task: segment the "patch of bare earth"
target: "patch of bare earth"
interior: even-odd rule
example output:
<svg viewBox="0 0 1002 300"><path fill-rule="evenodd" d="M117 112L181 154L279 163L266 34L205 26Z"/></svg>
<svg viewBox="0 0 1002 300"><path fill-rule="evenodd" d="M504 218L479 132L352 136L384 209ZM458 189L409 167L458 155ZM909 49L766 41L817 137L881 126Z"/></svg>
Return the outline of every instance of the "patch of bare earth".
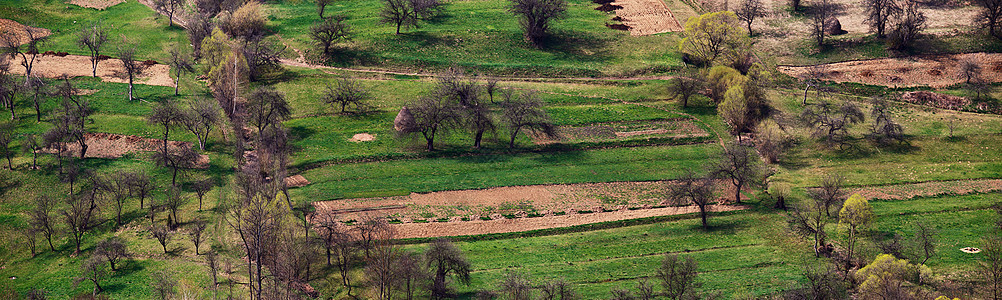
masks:
<svg viewBox="0 0 1002 300"><path fill-rule="evenodd" d="M364 142L373 141L377 138L371 134L367 133L359 133L359 134L352 135L354 136L348 141L357 143L360 142Z"/></svg>
<svg viewBox="0 0 1002 300"><path fill-rule="evenodd" d="M125 2L125 0L72 0L68 3L75 5L87 8L92 8L100 10L103 10L109 7Z"/></svg>
<svg viewBox="0 0 1002 300"><path fill-rule="evenodd" d="M476 235L528 231L534 230L566 227L604 222L661 216L685 214L699 212L695 206L686 206L682 207L672 207L592 213L588 214L570 214L554 216L492 220L488 221L478 220L454 222L408 223L394 225L397 238L419 238L453 236ZM716 212L748 209L744 206L718 205L711 205L710 210Z"/></svg>
<svg viewBox="0 0 1002 300"><path fill-rule="evenodd" d="M815 67L806 66L802 67L778 67L779 71L794 77L805 78L811 71L824 73L821 79L838 82L854 82L875 85L898 87L906 87L927 86L935 88L942 88L963 82L958 75L961 61L970 59L979 63L984 68L983 78L993 83L1002 81L1002 53L969 53L967 54L937 55L926 55L901 58L892 58L852 61L843 62L820 65Z"/></svg>
<svg viewBox="0 0 1002 300"><path fill-rule="evenodd" d="M616 0L612 5L620 6L623 8L615 10L616 15L622 19L622 23L627 26L629 31L632 36L638 36L651 35L659 33L683 31L683 27L662 0Z"/></svg>
<svg viewBox="0 0 1002 300"><path fill-rule="evenodd" d="M34 64L31 74L49 78L57 78L65 74L71 77L92 76L92 66L89 56L71 55L61 56L51 55L39 55ZM174 87L174 80L169 76L170 67L162 64L155 64L149 65L141 64L145 66L142 71L135 79L136 84L152 85ZM128 83L128 79L121 61L117 59L106 59L99 61L96 75L106 82ZM23 75L25 70L19 66L22 59L18 57L12 61L11 72Z"/></svg>
<svg viewBox="0 0 1002 300"><path fill-rule="evenodd" d="M529 135L536 144L547 144L561 142L593 142L645 138L672 138L705 137L710 135L690 119L684 118L667 120L645 121L613 122L592 124L585 126L564 126L557 128L558 138L554 139L538 132L530 132Z"/></svg>
<svg viewBox="0 0 1002 300"><path fill-rule="evenodd" d="M286 186L289 187L300 187L308 185L310 183L304 176L300 175L295 175L287 177L284 180Z"/></svg>
<svg viewBox="0 0 1002 300"><path fill-rule="evenodd" d="M960 195L991 192L1002 191L1002 179L987 179L983 180L969 180L926 182L921 183L867 187L850 189L849 193L857 193L869 199L894 200L902 200L920 197L928 197L942 195Z"/></svg>
<svg viewBox="0 0 1002 300"><path fill-rule="evenodd" d="M15 21L7 19L0 19L0 34L6 35L11 34L17 35L22 44L29 42L26 31L29 27L34 31L34 35L43 37L51 35L51 31L47 29L34 27L30 27L19 23Z"/></svg>
<svg viewBox="0 0 1002 300"><path fill-rule="evenodd" d="M88 133L84 135L87 147L86 157L91 158L118 158L130 153L159 151L163 144L163 140L142 138L138 136L113 134L109 133ZM172 141L168 141L168 151L178 151L183 148L192 148L192 143L188 142ZM66 148L63 152L63 156L79 156L80 148L77 143L66 143ZM196 162L194 168L207 168L209 163L209 157L206 155L201 155ZM55 153L55 149L48 149L43 152L51 153Z"/></svg>

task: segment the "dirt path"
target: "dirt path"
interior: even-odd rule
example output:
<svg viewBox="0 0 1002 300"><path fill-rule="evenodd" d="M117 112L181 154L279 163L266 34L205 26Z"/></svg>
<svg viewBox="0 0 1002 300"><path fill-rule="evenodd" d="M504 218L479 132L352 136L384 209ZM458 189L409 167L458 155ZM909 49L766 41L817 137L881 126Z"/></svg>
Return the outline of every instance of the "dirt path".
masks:
<svg viewBox="0 0 1002 300"><path fill-rule="evenodd" d="M935 88L942 88L963 82L962 78L958 76L961 61L968 60L973 60L981 65L983 78L993 83L1002 81L1002 53L969 53L965 54L937 55L927 55L898 58L888 58L867 60L851 61L811 66L794 67L790 66L781 66L777 70L793 77L804 78L811 72L823 73L822 79L838 82L855 82L867 84L895 87L906 87L927 86Z"/></svg>
<svg viewBox="0 0 1002 300"><path fill-rule="evenodd" d="M651 209L631 210L584 214L570 214L558 216L493 220L487 221L476 220L472 221L419 223L409 223L393 225L397 232L397 238L417 238L455 236L516 232L565 227L604 222L661 216L685 214L698 212L697 208L692 206L672 207ZM715 212L741 210L747 209L749 207L741 206L714 205L709 209Z"/></svg>
<svg viewBox="0 0 1002 300"><path fill-rule="evenodd" d="M89 56L67 55L62 57L53 55L39 55L32 69L32 75L50 78L57 78L65 74L71 77L92 76L92 66ZM135 80L136 84L152 85L174 87L174 80L169 76L170 67L162 64L154 64L145 67ZM107 59L99 61L96 74L105 82L127 83L128 81L123 65L119 59ZM22 60L19 56L12 61L11 71L16 74L24 75L25 69L19 66Z"/></svg>
<svg viewBox="0 0 1002 300"><path fill-rule="evenodd" d="M630 27L629 30L632 36L640 36L651 35L659 33L683 31L683 27L662 0L617 0L611 4L623 7L615 11L616 15L622 18L624 24Z"/></svg>

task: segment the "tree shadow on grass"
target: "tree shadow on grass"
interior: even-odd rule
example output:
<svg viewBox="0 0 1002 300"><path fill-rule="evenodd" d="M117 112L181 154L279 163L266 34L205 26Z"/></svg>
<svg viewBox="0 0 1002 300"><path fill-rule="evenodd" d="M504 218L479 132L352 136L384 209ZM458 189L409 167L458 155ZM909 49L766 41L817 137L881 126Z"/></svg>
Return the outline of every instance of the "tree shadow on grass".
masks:
<svg viewBox="0 0 1002 300"><path fill-rule="evenodd" d="M699 221L698 215L694 220L698 221L690 228L695 231L702 231L708 233L731 235L737 234L739 230L747 227L747 225L733 219L724 219L716 218L712 211L707 219L709 227L708 229L704 229Z"/></svg>
<svg viewBox="0 0 1002 300"><path fill-rule="evenodd" d="M379 60L375 54L371 52L363 50L335 47L330 49L330 53L325 56L320 58L320 60L324 61L327 65L339 67L346 67L356 65L370 65L377 64ZM324 56L321 52L319 55Z"/></svg>
<svg viewBox="0 0 1002 300"><path fill-rule="evenodd" d="M167 254L171 256L176 257L182 255L187 249L188 248L182 245L175 245L174 247L168 250Z"/></svg>
<svg viewBox="0 0 1002 300"><path fill-rule="evenodd" d="M560 31L552 33L543 40L541 50L558 56L563 59L592 62L607 62L612 58L608 53L607 47L611 40L588 32L576 31Z"/></svg>

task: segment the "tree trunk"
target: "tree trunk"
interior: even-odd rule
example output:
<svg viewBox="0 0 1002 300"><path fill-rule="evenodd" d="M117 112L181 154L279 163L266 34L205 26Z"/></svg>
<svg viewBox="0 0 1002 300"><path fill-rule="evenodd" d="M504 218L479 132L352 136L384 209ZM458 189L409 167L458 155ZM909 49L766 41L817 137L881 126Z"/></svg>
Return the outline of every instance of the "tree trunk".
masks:
<svg viewBox="0 0 1002 300"><path fill-rule="evenodd" d="M129 101L132 101L133 99L133 75L131 74L129 74L129 82L128 91Z"/></svg>
<svg viewBox="0 0 1002 300"><path fill-rule="evenodd" d="M481 146L481 142L484 132L484 130L478 130L475 134L474 148L480 148Z"/></svg>
<svg viewBox="0 0 1002 300"><path fill-rule="evenodd" d="M52 241L52 235L51 230L47 230L45 234L47 241L51 251L55 251Z"/></svg>
<svg viewBox="0 0 1002 300"><path fill-rule="evenodd" d="M737 182L739 183L734 186L736 186L735 197L735 202L736 204L740 204L741 202L740 195L741 197L741 187L743 186L743 182Z"/></svg>
<svg viewBox="0 0 1002 300"><path fill-rule="evenodd" d="M396 28L396 34L398 35L400 34L400 30L402 22L403 21L399 21L395 24L397 25ZM993 34L994 36L994 32L993 30Z"/></svg>
<svg viewBox="0 0 1002 300"><path fill-rule="evenodd" d="M514 148L515 145L514 144L516 138L520 130L517 127L516 130L515 128L511 134L510 133L509 146L510 148Z"/></svg>
<svg viewBox="0 0 1002 300"><path fill-rule="evenodd" d="M85 154L88 148L88 145L86 145L85 140L85 138L81 136L78 140L78 142L80 146L81 149L80 158L83 159L85 158Z"/></svg>
<svg viewBox="0 0 1002 300"><path fill-rule="evenodd" d="M175 84L175 96L178 96L179 94L179 85L181 73L181 69L179 68L177 68L176 76L177 78Z"/></svg>
<svg viewBox="0 0 1002 300"><path fill-rule="evenodd" d="M705 205L699 205L700 214L702 225L704 229L708 229L707 213Z"/></svg>

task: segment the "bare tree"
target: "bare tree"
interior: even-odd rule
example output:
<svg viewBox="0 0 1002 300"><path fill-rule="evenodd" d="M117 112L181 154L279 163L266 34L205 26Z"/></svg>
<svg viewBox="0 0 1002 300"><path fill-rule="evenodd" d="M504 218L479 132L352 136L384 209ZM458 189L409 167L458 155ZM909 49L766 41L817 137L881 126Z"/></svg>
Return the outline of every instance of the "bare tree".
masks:
<svg viewBox="0 0 1002 300"><path fill-rule="evenodd" d="M925 15L919 9L919 4L913 0L906 0L903 11L897 19L888 42L891 49L901 50L911 48L920 35L921 31L927 27Z"/></svg>
<svg viewBox="0 0 1002 300"><path fill-rule="evenodd" d="M973 4L980 7L981 10L975 19L975 22L980 23L983 28L988 28L989 34L997 38L1000 38L1000 27L1002 27L1002 0L974 0Z"/></svg>
<svg viewBox="0 0 1002 300"><path fill-rule="evenodd" d="M747 147L735 144L728 144L724 149L721 159L711 165L709 168L713 177L729 180L735 188L735 202L740 204L741 189L745 186L759 180L762 172L761 167L755 162L756 158L753 151Z"/></svg>
<svg viewBox="0 0 1002 300"><path fill-rule="evenodd" d="M827 234L824 227L829 223L829 218L826 214L824 205L818 201L812 201L795 206L789 217L789 222L793 231L804 236L811 236L814 240L814 249L816 257L820 257L823 252L825 252Z"/></svg>
<svg viewBox="0 0 1002 300"><path fill-rule="evenodd" d="M816 266L807 265L802 273L807 280L807 286L809 295L805 295L811 299L826 300L845 299L847 286L842 277L838 275L837 269L827 264Z"/></svg>
<svg viewBox="0 0 1002 300"><path fill-rule="evenodd" d="M202 205L203 199L205 194L211 190L214 185L214 181L210 178L205 179L201 180L192 183L191 188L196 194L199 200L199 210L202 210Z"/></svg>
<svg viewBox="0 0 1002 300"><path fill-rule="evenodd" d="M31 99L33 107L36 113L36 122L41 122L41 107L45 104L48 97L47 85L46 85L45 81L38 77L34 77L29 79L27 84L25 85L25 89L31 93Z"/></svg>
<svg viewBox="0 0 1002 300"><path fill-rule="evenodd" d="M477 83L475 79L466 76L462 70L457 68L451 68L446 72L439 76L437 85L432 93L433 97L444 98L457 104L460 123L468 129L473 132L474 148L479 148L485 132L495 130L495 126L488 103L481 97L482 86Z"/></svg>
<svg viewBox="0 0 1002 300"><path fill-rule="evenodd" d="M178 11L182 9L186 2L185 0L152 0L154 7L154 9L167 15L169 27L174 27L174 16Z"/></svg>
<svg viewBox="0 0 1002 300"><path fill-rule="evenodd" d="M654 290L654 286L650 282L647 278L643 279L639 279L637 288L638 292L638 296L639 300L653 300L657 298L657 294Z"/></svg>
<svg viewBox="0 0 1002 300"><path fill-rule="evenodd" d="M816 0L812 3L811 10L811 24L812 34L818 48L824 46L825 37L827 36L827 30L831 23L841 12L842 6L829 0Z"/></svg>
<svg viewBox="0 0 1002 300"><path fill-rule="evenodd" d="M814 189L809 189L807 194L819 204L819 208L823 210L825 217L832 217L831 212L833 208L836 212L841 209L842 203L847 199L847 192L845 189L845 180L843 176L839 174L826 174L822 179L821 186Z"/></svg>
<svg viewBox="0 0 1002 300"><path fill-rule="evenodd" d="M396 264L394 273L398 276L397 281L397 289L402 292L407 300L412 300L417 286L428 277L426 269L422 267L421 260L418 254L410 252L405 252L400 255Z"/></svg>
<svg viewBox="0 0 1002 300"><path fill-rule="evenodd" d="M556 279L545 282L541 287L542 299L549 300L573 300L579 298L572 285L563 279Z"/></svg>
<svg viewBox="0 0 1002 300"><path fill-rule="evenodd" d="M683 109L688 107L688 103L691 97L699 93L704 87L703 81L685 76L677 76L676 78L672 79L668 88L669 94L678 99L682 104ZM753 2L758 0L749 0Z"/></svg>
<svg viewBox="0 0 1002 300"><path fill-rule="evenodd" d="M975 80L981 78L982 67L976 60L968 58L960 61L960 67L957 76L960 78L965 80L965 83L970 84Z"/></svg>
<svg viewBox="0 0 1002 300"><path fill-rule="evenodd" d="M152 287L154 291L155 299L162 300L168 300L173 298L176 292L176 287L179 283L170 272L166 270L160 270L152 273L153 282Z"/></svg>
<svg viewBox="0 0 1002 300"><path fill-rule="evenodd" d="M168 225L173 229L177 227L181 222L177 213L185 203L187 203L188 198L179 187L175 185L170 185L166 191L167 197L165 198L164 205L168 212Z"/></svg>
<svg viewBox="0 0 1002 300"><path fill-rule="evenodd" d="M214 296L216 290L218 286L218 279L217 275L219 270L218 259L216 252L211 250L205 254L205 260L206 264L209 268L210 277L212 278L212 288L214 292Z"/></svg>
<svg viewBox="0 0 1002 300"><path fill-rule="evenodd" d="M149 229L150 234L160 243L165 254L168 254L167 245L173 238L173 232L166 226L151 226Z"/></svg>
<svg viewBox="0 0 1002 300"><path fill-rule="evenodd" d="M357 242L359 246L364 252L365 259L369 260L372 258L371 253L378 245L382 241L387 241L392 239L395 234L394 230L384 218L368 215L364 215L362 219L354 228L357 238Z"/></svg>
<svg viewBox="0 0 1002 300"><path fill-rule="evenodd" d="M501 291L509 297L506 298L513 300L528 300L532 298L531 292L532 286L531 288L532 282L524 275L514 271L509 271L501 282L500 285Z"/></svg>
<svg viewBox="0 0 1002 300"><path fill-rule="evenodd" d="M804 108L800 116L801 119L805 124L814 128L814 135L823 139L823 141L830 145L837 145L841 149L848 144L849 134L848 130L851 125L863 122L864 116L859 107L853 103L847 101L840 104L833 103L827 100L823 100L817 103L813 103Z"/></svg>
<svg viewBox="0 0 1002 300"><path fill-rule="evenodd" d="M66 207L60 211L66 225L66 228L75 245L76 253L80 253L80 247L82 243L83 235L90 230L96 216L96 212L98 208L96 204L94 192L91 192L84 195L71 195L66 198Z"/></svg>
<svg viewBox="0 0 1002 300"><path fill-rule="evenodd" d="M22 57L20 64L25 68L25 77L26 83L32 76L32 72L37 56L41 54L40 47L48 41L48 36L44 33L43 29L29 26L23 27L24 33L23 37L13 30L9 30L0 35L0 49L12 59L18 56Z"/></svg>
<svg viewBox="0 0 1002 300"><path fill-rule="evenodd" d="M79 48L86 48L89 52L89 56L92 66L92 76L96 78L96 70L101 57L100 52L103 46L107 42L108 36L107 29L99 22L82 27L78 33L76 42Z"/></svg>
<svg viewBox="0 0 1002 300"><path fill-rule="evenodd" d="M449 130L458 123L459 113L458 103L434 95L419 98L407 106L409 107L414 119L413 132L420 132L426 141L428 151L434 151L434 140L437 134Z"/></svg>
<svg viewBox="0 0 1002 300"><path fill-rule="evenodd" d="M760 0L745 0L740 5L738 9L734 12L738 18L746 23L749 36L752 36L752 24L756 18L767 16L767 9Z"/></svg>
<svg viewBox="0 0 1002 300"><path fill-rule="evenodd" d="M150 196L151 192L156 189L156 183L146 172L131 172L126 174L129 179L130 187L130 195L137 196L140 198L140 208L143 208L146 197Z"/></svg>
<svg viewBox="0 0 1002 300"><path fill-rule="evenodd" d="M128 81L128 98L131 102L134 98L133 91L134 78L142 71L143 65L139 62L135 60L135 52L137 48L137 43L130 42L123 37L123 44L119 46L118 51L119 60L122 62Z"/></svg>
<svg viewBox="0 0 1002 300"><path fill-rule="evenodd" d="M52 214L55 209L56 200L46 195L42 195L34 198L34 206L30 212L29 225L36 230L35 231L40 232L45 236L51 251L55 251L52 241L52 237L56 232L54 226L55 226Z"/></svg>
<svg viewBox="0 0 1002 300"><path fill-rule="evenodd" d="M325 19L324 15L326 7L334 2L334 0L316 0L317 11L318 15L321 19Z"/></svg>
<svg viewBox="0 0 1002 300"><path fill-rule="evenodd" d="M111 270L116 270L116 263L123 259L131 257L127 250L126 242L122 239L116 236L112 236L98 242L95 247L94 255L103 257L103 259L109 263Z"/></svg>
<svg viewBox="0 0 1002 300"><path fill-rule="evenodd" d="M81 276L74 278L74 288L84 281L89 281L94 284L93 295L101 292L104 290L99 283L104 280L108 276L108 272L105 268L103 259L99 256L93 255L81 264Z"/></svg>
<svg viewBox="0 0 1002 300"><path fill-rule="evenodd" d="M983 288L989 297L996 300L1002 299L1002 235L999 231L999 228L991 228L983 239L982 246L983 259L980 262L980 272L986 282Z"/></svg>
<svg viewBox="0 0 1002 300"><path fill-rule="evenodd" d="M109 195L114 205L116 216L116 225L120 226L124 224L122 217L122 215L126 202L130 195L130 179L125 176L121 173L114 173L95 180L95 184L99 185L102 190L108 195Z"/></svg>
<svg viewBox="0 0 1002 300"><path fill-rule="evenodd" d="M915 247L918 251L923 259L920 264L924 265L930 258L936 254L936 240L937 233L935 229L922 222L915 222L915 230L916 228L914 239Z"/></svg>
<svg viewBox="0 0 1002 300"><path fill-rule="evenodd" d="M705 230L709 228L707 220L709 206L713 198L712 190L713 182L711 178L697 176L692 169L687 169L685 173L677 180L677 183L669 188L669 197L674 200L676 204L689 204L696 205L699 209L702 225Z"/></svg>
<svg viewBox="0 0 1002 300"><path fill-rule="evenodd" d="M511 0L511 5L508 10L519 18L519 23L525 32L524 34L527 40L532 43L535 47L540 48L553 20L564 18L566 16L567 4L566 0Z"/></svg>
<svg viewBox="0 0 1002 300"><path fill-rule="evenodd" d="M361 110L364 106L364 101L371 98L370 94L359 81L348 77L337 79L335 86L327 85L325 93L322 97L323 102L335 108L340 107L340 112L345 113L348 106L353 105L357 109Z"/></svg>
<svg viewBox="0 0 1002 300"><path fill-rule="evenodd" d="M433 18L439 13L441 5L438 0L384 0L384 6L380 13L381 18L381 22L396 25L396 34L400 34L401 27L418 27L418 22L422 20L427 20Z"/></svg>
<svg viewBox="0 0 1002 300"><path fill-rule="evenodd" d="M376 299L392 299L393 293L393 289L401 277L397 274L395 266L403 253L398 247L390 243L386 243L373 249L371 258L366 260L366 274L377 293Z"/></svg>
<svg viewBox="0 0 1002 300"><path fill-rule="evenodd" d="M168 64L175 73L175 95L179 95L179 86L181 79L182 72L194 72L194 63L192 58L192 54L184 47L180 46L182 45L174 44L168 52L169 54Z"/></svg>
<svg viewBox="0 0 1002 300"><path fill-rule="evenodd" d="M870 26L871 31L875 31L878 38L882 38L885 37L886 28L890 21L891 17L901 13L901 8L896 1L890 0L863 0L862 3L865 10L866 18L863 22Z"/></svg>
<svg viewBox="0 0 1002 300"><path fill-rule="evenodd" d="M197 219L190 223L188 229L189 233L189 237L193 244L195 248L195 254L199 256L199 247L202 242L204 233L208 223L205 219Z"/></svg>
<svg viewBox="0 0 1002 300"><path fill-rule="evenodd" d="M282 71L282 66L280 63L281 55L288 47L283 45L277 37L270 37L253 40L246 43L240 47L247 61L249 79L254 80L258 80L262 78L266 75L276 73Z"/></svg>
<svg viewBox="0 0 1002 300"><path fill-rule="evenodd" d="M697 280L697 262L690 257L680 257L678 254L666 253L660 267L657 271L657 278L661 283L665 290L665 295L670 299L678 300L683 299L688 296L693 296L695 289L699 287Z"/></svg>
<svg viewBox="0 0 1002 300"><path fill-rule="evenodd" d="M77 98L78 90L72 86L67 75L62 77L63 84L57 86L55 94L61 97L62 100L56 110L55 116L52 121L54 126L50 131L48 141L55 143L61 143L65 141L72 140L76 142L80 148L80 158L84 159L88 146L86 143L86 136L87 132L86 127L90 120L90 116L93 112L88 101Z"/></svg>
<svg viewBox="0 0 1002 300"><path fill-rule="evenodd" d="M339 15L328 18L325 18L319 21L310 27L310 37L322 47L324 55L329 55L331 46L338 42L350 40L352 34L351 27L344 22L347 16ZM317 0L318 4L323 1L331 1L329 0Z"/></svg>
<svg viewBox="0 0 1002 300"><path fill-rule="evenodd" d="M196 59L201 57L201 49L203 40L211 35L212 31L215 26L212 21L210 16L203 12L203 13L194 12L188 15L185 28L189 41L193 47L193 54Z"/></svg>
<svg viewBox="0 0 1002 300"><path fill-rule="evenodd" d="M531 129L542 133L552 138L557 136L556 129L551 120L549 115L543 109L543 103L536 94L530 92L528 93L516 94L509 92L502 93L504 100L498 104L501 108L500 122L508 129L509 135L509 147L514 148L515 139L523 129Z"/></svg>
<svg viewBox="0 0 1002 300"><path fill-rule="evenodd" d="M16 120L16 111L17 103L19 99L18 94L22 92L25 88L25 85L18 83L14 75L4 72L0 69L0 103L10 111L11 121ZM30 84L30 80L26 82Z"/></svg>
<svg viewBox="0 0 1002 300"><path fill-rule="evenodd" d="M431 299L443 299L453 297L453 292L448 286L447 280L449 275L453 275L463 284L469 285L470 279L471 266L459 249L454 246L451 242L445 239L436 239L430 246L425 255L427 263L427 267L431 269L433 274L433 280L431 288Z"/></svg>
<svg viewBox="0 0 1002 300"><path fill-rule="evenodd" d="M150 113L147 117L147 122L154 125L160 126L163 130L162 146L160 150L163 156L167 156L169 151L168 144L169 136L171 129L181 124L185 116L182 111L173 100L168 99L156 104Z"/></svg>
<svg viewBox="0 0 1002 300"><path fill-rule="evenodd" d="M291 109L283 94L269 87L261 87L256 89L248 96L247 103L247 112L250 123L256 126L259 133L264 132L267 127L276 125L287 119L291 116Z"/></svg>
<svg viewBox="0 0 1002 300"><path fill-rule="evenodd" d="M37 253L37 238L39 231L32 227L20 230L19 234L24 236L25 240L30 252L32 258L36 257Z"/></svg>
<svg viewBox="0 0 1002 300"><path fill-rule="evenodd" d="M631 291L623 288L617 288L614 288L610 291L612 295L611 300L636 300L636 298Z"/></svg>
<svg viewBox="0 0 1002 300"><path fill-rule="evenodd" d="M906 142L902 126L891 119L891 114L889 111L890 104L885 99L878 97L873 99L872 105L871 116L874 121L869 138L880 145L888 145L893 142L903 143Z"/></svg>
<svg viewBox="0 0 1002 300"><path fill-rule="evenodd" d="M11 150L9 146L13 140L15 129L13 122L5 122L0 124L0 154L7 159L8 165L8 170L13 170L11 158L15 153L15 151Z"/></svg>
<svg viewBox="0 0 1002 300"><path fill-rule="evenodd" d="M350 271L352 267L358 260L358 255L359 245L356 237L347 231L334 232L331 236L333 237L331 250L333 250L335 266L338 270L343 284L347 290L347 294L350 295L352 290ZM336 228L342 230L346 228Z"/></svg>
<svg viewBox="0 0 1002 300"><path fill-rule="evenodd" d="M265 264L272 260L275 255L276 245L279 241L279 234L283 225L283 206L273 193L263 193L273 189L256 187L260 190L244 191L243 205L231 211L232 217L226 219L230 226L236 231L240 238L247 256L249 283L248 288L253 299L262 299L264 276L263 271Z"/></svg>
<svg viewBox="0 0 1002 300"><path fill-rule="evenodd" d="M500 89L499 82L498 78L494 77L488 77L485 82L484 90L488 95L491 103L495 103L494 98L494 94Z"/></svg>
<svg viewBox="0 0 1002 300"><path fill-rule="evenodd" d="M180 121L180 125L196 136L200 150L205 150L205 146L207 142L208 137L214 126L221 122L220 115L220 110L218 102L207 98L198 98L195 102L191 103L190 106L182 111L183 117Z"/></svg>
<svg viewBox="0 0 1002 300"><path fill-rule="evenodd" d="M152 158L155 163L172 168L172 180L171 185L177 185L177 177L180 169L193 167L198 160L199 156L194 150L189 147L181 147L173 151L168 151L167 153L161 152L155 152Z"/></svg>
<svg viewBox="0 0 1002 300"><path fill-rule="evenodd" d="M776 122L769 120L758 123L755 130L754 141L756 148L762 156L766 163L776 163L780 158L785 149L788 139L785 133Z"/></svg>

